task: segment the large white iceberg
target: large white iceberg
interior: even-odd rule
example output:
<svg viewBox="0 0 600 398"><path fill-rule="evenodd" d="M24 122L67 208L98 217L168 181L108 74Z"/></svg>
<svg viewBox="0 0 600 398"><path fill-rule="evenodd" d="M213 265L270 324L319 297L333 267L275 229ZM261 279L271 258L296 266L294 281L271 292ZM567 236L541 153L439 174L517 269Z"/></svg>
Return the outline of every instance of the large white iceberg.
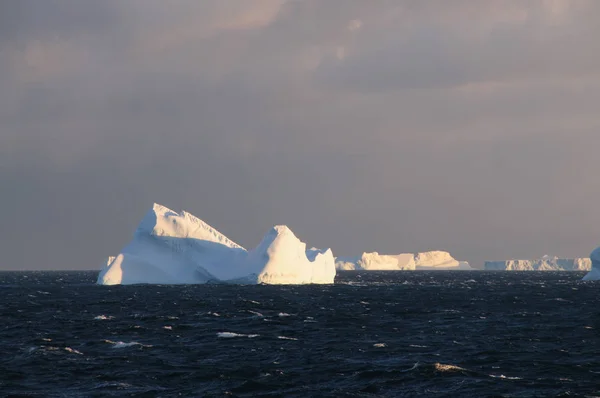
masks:
<svg viewBox="0 0 600 398"><path fill-rule="evenodd" d="M539 259L531 260L518 260L496 261L487 261L484 265L485 270L516 271L587 271L591 269L592 261L588 258L583 258L565 259L546 255Z"/></svg>
<svg viewBox="0 0 600 398"><path fill-rule="evenodd" d="M336 268L339 270L368 270L372 271L425 270L472 270L468 263L469 262L457 261L448 252L440 251L429 251L431 252L413 253L407 253L392 255L382 255L376 252L368 253L364 253L359 257L340 257L336 258Z"/></svg>
<svg viewBox="0 0 600 398"><path fill-rule="evenodd" d="M269 231L262 241L255 249L248 251L190 213L185 212L177 213L159 204L155 204L146 215L138 227L131 242L115 257L110 257L98 277L97 283L105 285L146 283L151 284L194 284L212 282L288 284L323 283L333 283L336 273L333 254L329 249L322 251L315 249L306 250L306 245L298 239L287 226L276 226Z"/></svg>
<svg viewBox="0 0 600 398"><path fill-rule="evenodd" d="M592 252L590 256L591 262L592 263L590 272L586 275L584 276L583 280L600 280L600 247L598 247Z"/></svg>

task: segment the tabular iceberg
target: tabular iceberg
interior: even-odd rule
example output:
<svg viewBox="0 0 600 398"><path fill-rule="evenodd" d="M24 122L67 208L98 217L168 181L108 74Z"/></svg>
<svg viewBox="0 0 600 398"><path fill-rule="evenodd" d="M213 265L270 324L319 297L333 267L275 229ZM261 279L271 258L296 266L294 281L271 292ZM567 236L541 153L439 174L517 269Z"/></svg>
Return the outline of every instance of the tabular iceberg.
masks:
<svg viewBox="0 0 600 398"><path fill-rule="evenodd" d="M338 257L336 260L336 268L339 270L369 270L373 271L406 270L472 270L468 263L455 260L448 252L440 251L429 251L431 252L413 253L408 253L393 255L382 255L376 252L368 253L364 253L359 257Z"/></svg>
<svg viewBox="0 0 600 398"><path fill-rule="evenodd" d="M442 251L431 251L427 252L417 253L415 257L416 270L474 270L467 261L459 261L453 258L448 252Z"/></svg>
<svg viewBox="0 0 600 398"><path fill-rule="evenodd" d="M336 258L336 268L339 270L395 270L415 270L414 254L385 255L381 255L375 251L371 253L364 253L359 257L340 257Z"/></svg>
<svg viewBox="0 0 600 398"><path fill-rule="evenodd" d="M531 260L518 260L496 261L487 261L484 266L485 270L516 271L586 271L591 269L591 260L588 258L563 259L545 255L541 259Z"/></svg>
<svg viewBox="0 0 600 398"><path fill-rule="evenodd" d="M590 272L585 276L584 276L583 280L589 281L590 280L600 280L600 247L598 247L592 252L590 256L592 265L591 268Z"/></svg>
<svg viewBox="0 0 600 398"><path fill-rule="evenodd" d="M155 204L146 215L138 227L131 242L115 257L110 257L98 277L97 283L105 285L146 283L151 284L194 284L212 282L286 284L325 283L333 283L336 273L333 254L330 250L320 251L316 249L306 250L306 245L298 239L287 226L276 226L270 230L259 245L249 252L201 220L187 212L177 213L159 204Z"/></svg>

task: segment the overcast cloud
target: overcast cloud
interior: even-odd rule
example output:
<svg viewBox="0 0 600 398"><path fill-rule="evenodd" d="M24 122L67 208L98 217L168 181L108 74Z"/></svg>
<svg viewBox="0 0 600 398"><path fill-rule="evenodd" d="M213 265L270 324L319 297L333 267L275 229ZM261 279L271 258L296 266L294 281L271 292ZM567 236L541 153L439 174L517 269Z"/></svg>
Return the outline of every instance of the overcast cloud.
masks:
<svg viewBox="0 0 600 398"><path fill-rule="evenodd" d="M600 140L600 2L594 0L314 0L178 0L23 0L0 2L0 269L98 269L104 257L118 253L153 202L192 212L247 248L256 245L271 225L285 223L310 245L332 248L335 255L356 255L363 251L390 253L443 249L480 267L485 260L538 257L544 255L585 256L600 243L600 164L597 159Z"/></svg>

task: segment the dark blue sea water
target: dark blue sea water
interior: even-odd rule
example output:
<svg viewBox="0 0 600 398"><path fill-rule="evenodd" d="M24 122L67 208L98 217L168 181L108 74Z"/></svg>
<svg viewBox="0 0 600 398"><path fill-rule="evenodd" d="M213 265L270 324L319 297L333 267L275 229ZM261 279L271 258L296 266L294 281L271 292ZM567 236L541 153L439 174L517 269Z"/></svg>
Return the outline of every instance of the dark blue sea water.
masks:
<svg viewBox="0 0 600 398"><path fill-rule="evenodd" d="M600 396L600 283L579 281L584 273L508 272L407 272L340 273L334 286L241 286L219 285L174 286L95 286L95 272L4 272L0 274L0 396L112 396L369 397L395 397L424 395L430 397L499 397Z"/></svg>

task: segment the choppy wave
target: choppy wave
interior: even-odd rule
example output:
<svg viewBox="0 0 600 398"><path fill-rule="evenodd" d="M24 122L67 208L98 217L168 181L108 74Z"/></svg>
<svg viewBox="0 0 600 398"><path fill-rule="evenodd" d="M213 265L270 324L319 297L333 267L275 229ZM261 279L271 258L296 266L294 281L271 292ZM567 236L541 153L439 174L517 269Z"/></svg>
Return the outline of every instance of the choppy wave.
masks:
<svg viewBox="0 0 600 398"><path fill-rule="evenodd" d="M599 373L600 283L580 283L581 273L537 273L429 272L340 273L334 286L234 286L230 285L172 286L95 286L96 273L0 273L0 395L43 396L183 396L388 397L411 396L443 397L600 396Z"/></svg>

